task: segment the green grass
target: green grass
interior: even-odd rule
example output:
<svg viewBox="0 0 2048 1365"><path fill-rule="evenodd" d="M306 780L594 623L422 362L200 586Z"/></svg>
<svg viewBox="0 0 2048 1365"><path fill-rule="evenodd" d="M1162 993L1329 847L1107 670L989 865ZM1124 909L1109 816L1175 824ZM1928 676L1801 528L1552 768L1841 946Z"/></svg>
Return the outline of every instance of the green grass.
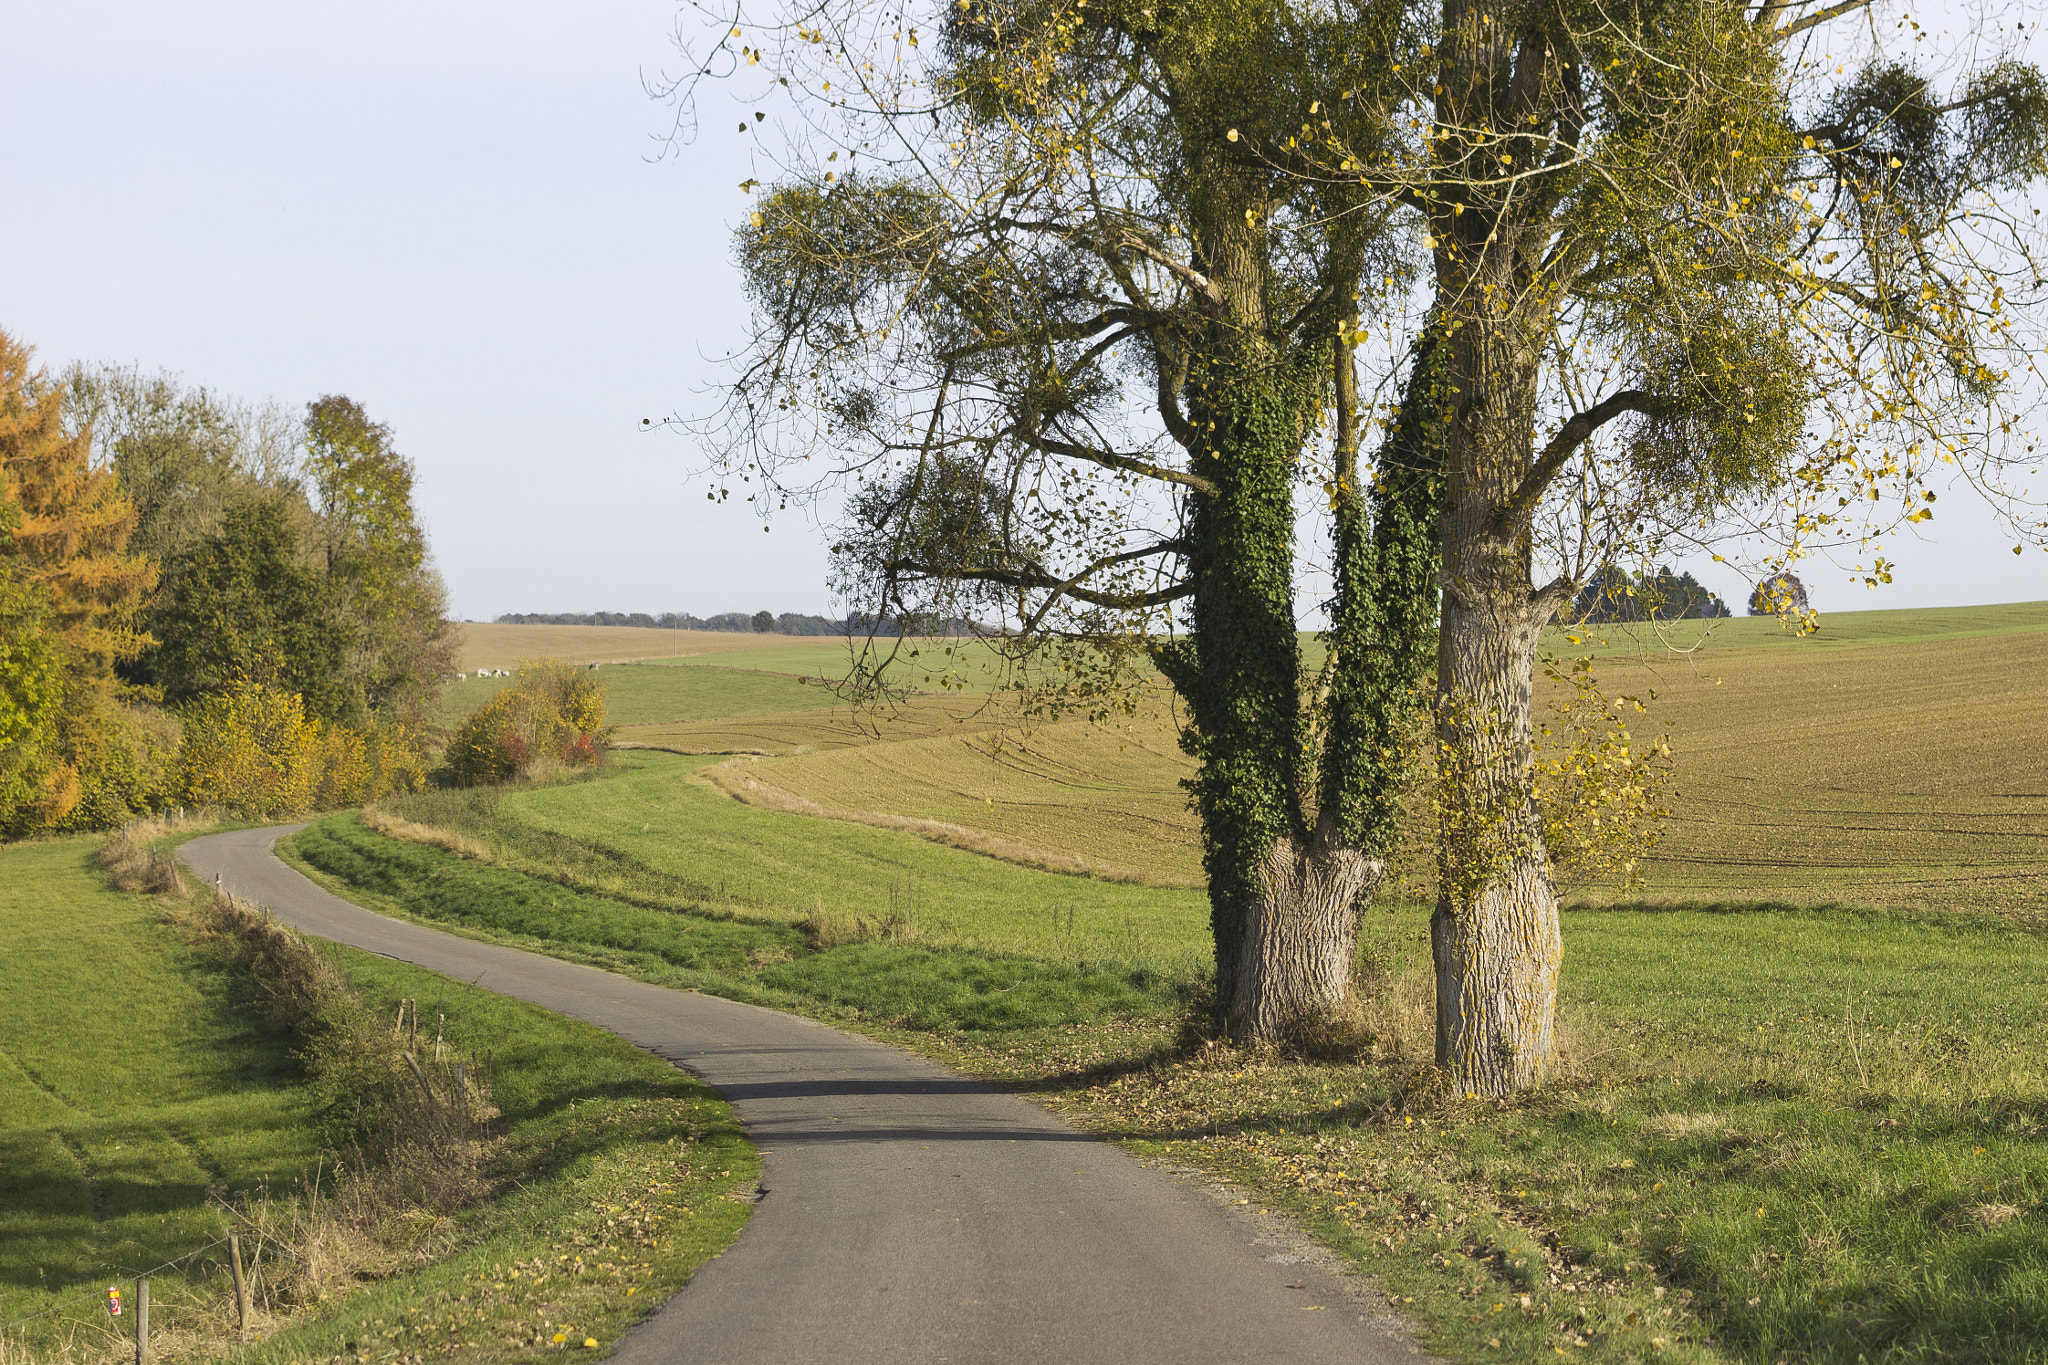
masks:
<svg viewBox="0 0 2048 1365"><path fill-rule="evenodd" d="M721 759L642 751L615 752L612 770L583 781L478 792L430 792L386 802L385 809L416 822L480 835L501 848L501 858L521 870L559 875L588 888L614 895L667 886L687 904L685 886L695 886L706 903L790 921L820 909L833 915L881 919L911 913L925 939L1004 953L1101 955L1167 972L1185 972L1208 955L1206 892L1105 882L1041 872L897 831L742 805L692 777Z"/></svg>
<svg viewBox="0 0 2048 1365"><path fill-rule="evenodd" d="M721 1197L757 1178L760 1160L727 1106L697 1080L607 1033L494 993L368 954L329 946L334 958L373 1009L391 1011L402 996L418 999L425 1015L447 1013L454 1042L487 1060L507 1139L496 1164L511 1193L460 1217L453 1253L412 1274L363 1288L319 1319L288 1328L247 1355L259 1363L417 1352L444 1359L521 1361L551 1355L556 1331L580 1347L587 1337L605 1345L688 1281L695 1268L730 1244L745 1223L750 1204Z"/></svg>
<svg viewBox="0 0 2048 1365"><path fill-rule="evenodd" d="M180 1258L224 1235L232 1222L222 1202L244 1207L290 1198L334 1158L288 1041L260 1025L244 1004L245 985L164 927L161 903L107 889L93 861L97 839L64 839L0 847L0 1343L40 1359L95 1351L112 1326L99 1303L107 1286ZM449 1043L486 1059L505 1133L492 1167L509 1194L465 1212L429 1239L447 1259L366 1288L247 1352L252 1360L335 1358L400 1323L438 1323L407 1346L439 1359L464 1340L463 1360L527 1359L543 1353L529 1330L541 1317L606 1343L736 1237L749 1206L718 1197L757 1174L757 1158L724 1104L692 1078L608 1034L495 994L367 954L323 945L371 1010L388 1015L408 995L428 1018L447 1016ZM207 1351L202 1331L223 1321L223 1252L217 1248L154 1277L153 1323L171 1353ZM528 1262L524 1283L493 1289L513 1261ZM640 1215L636 1237L621 1238L617 1208ZM553 1272L536 1287L530 1269L544 1260ZM465 1330L445 1331L459 1305Z"/></svg>
<svg viewBox="0 0 2048 1365"><path fill-rule="evenodd" d="M906 945L862 944L700 986L839 1019L847 1007L897 1040L1026 1089L1148 1152L1220 1170L1290 1208L1399 1297L1428 1326L1428 1346L1457 1357L1528 1359L1556 1348L1602 1360L2022 1360L2048 1357L2048 1017L2048 941L2037 931L1987 918L1824 907L1683 907L1569 911L1563 1012L1571 1061L1561 1082L1502 1106L1431 1094L1412 1066L1427 1053L1427 921L1418 909L1389 910L1373 927L1396 964L1382 991L1398 1042L1359 1066L1174 1049L1167 1002L1060 1017L1026 1008L962 1023L922 1014L888 992L927 989L930 959ZM379 839L411 885L490 871L440 853ZM1010 962L955 951L935 959L975 978L979 995L1013 984ZM575 958L607 959L567 918L536 944ZM607 964L681 983L658 959L618 953ZM346 831L346 817L307 831Z"/></svg>
<svg viewBox="0 0 2048 1365"><path fill-rule="evenodd" d="M819 1008L848 1017L928 1030L984 1030L1076 1024L1112 1015L1167 1015L1177 1008L1190 983L1121 962L978 953L962 945L890 941L855 942L814 952L801 934L784 922L632 904L375 834L344 814L316 822L283 845L284 854L373 908L575 957L662 984L710 990L765 1004ZM910 932L900 920L890 933Z"/></svg>
<svg viewBox="0 0 2048 1365"><path fill-rule="evenodd" d="M162 925L156 905L107 888L93 863L97 839L62 839L0 847L0 1297L0 1326L53 1309L86 1289L175 1258L218 1236L226 1223L209 1194L245 1195L264 1186L287 1187L315 1160L322 1143L288 1048L234 1004L234 982L201 962Z"/></svg>
<svg viewBox="0 0 2048 1365"><path fill-rule="evenodd" d="M1164 1037L1054 1034L955 1044L955 1061L1022 1085L1145 1152L1222 1171L1294 1211L1428 1324L1427 1346L1459 1358L1548 1359L1556 1349L1598 1360L2048 1360L2048 942L2037 932L1976 917L1892 914L1841 908L1729 907L1676 910L1614 909L1568 913L1563 1011L1572 1059L1561 1081L1503 1105L1436 1094L1416 1065L1428 1052L1426 917L1411 909L1389 918L1398 967L1383 990L1408 1043L1359 1066L1168 1049Z"/></svg>
<svg viewBox="0 0 2048 1365"><path fill-rule="evenodd" d="M605 692L607 722L617 725L708 720L819 709L832 705L832 697L820 687L806 685L783 673L734 667L734 658L756 659L751 655L707 655L701 667L684 669L654 662L605 666L597 671ZM438 723L452 727L517 679L509 678L471 678L442 687Z"/></svg>

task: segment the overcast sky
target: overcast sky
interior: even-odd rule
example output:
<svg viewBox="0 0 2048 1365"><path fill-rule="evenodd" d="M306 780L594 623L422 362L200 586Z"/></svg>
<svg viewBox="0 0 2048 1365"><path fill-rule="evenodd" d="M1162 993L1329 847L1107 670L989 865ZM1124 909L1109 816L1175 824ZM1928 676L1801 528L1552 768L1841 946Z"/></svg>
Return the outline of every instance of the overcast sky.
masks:
<svg viewBox="0 0 2048 1365"><path fill-rule="evenodd" d="M0 98L0 322L54 368L74 360L132 362L245 398L299 404L327 392L347 393L391 426L419 472L419 500L456 615L474 620L519 610L826 611L823 533L787 514L766 534L745 511L707 503L686 441L639 431L640 419L700 409L747 317L727 238L747 202L735 187L752 172L724 90L710 92L700 141L654 161L670 112L644 95L641 77L675 65L675 6L662 0L437 5L369 0L333 6L159 2L6 5L9 58ZM1951 497L1933 525L1939 540L1894 545L1898 585L1870 594L1823 566L1807 576L1822 611L2048 598L2048 557L2018 557L1987 517ZM1725 569L1708 582L1740 608L1743 582Z"/></svg>

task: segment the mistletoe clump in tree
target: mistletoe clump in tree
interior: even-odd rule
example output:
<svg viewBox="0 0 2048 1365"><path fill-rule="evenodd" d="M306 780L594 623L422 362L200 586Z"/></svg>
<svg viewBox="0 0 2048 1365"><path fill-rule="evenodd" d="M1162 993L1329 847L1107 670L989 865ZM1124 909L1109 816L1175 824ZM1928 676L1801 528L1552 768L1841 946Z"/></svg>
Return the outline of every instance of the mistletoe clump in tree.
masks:
<svg viewBox="0 0 2048 1365"><path fill-rule="evenodd" d="M1838 529L1854 494L1921 496L1934 453L1994 462L1978 421L2004 382L2019 287L2037 278L1989 191L2041 175L2045 101L2033 69L2011 61L1972 72L1952 99L1877 52L1822 62L1806 46L1855 1L1812 13L1677 0L1630 8L1463 0L1298 6L1266 0L957 0L932 16L851 0L719 24L718 46L809 117L738 237L758 330L710 444L719 473L748 483L761 510L852 483L839 579L879 619L1000 618L1011 646L1085 644L1110 670L1146 654L1183 699L1210 885L1220 1019L1236 1038L1269 1041L1343 999L1360 905L1390 848L1414 688L1436 647L1438 1059L1462 1090L1501 1094L1546 1074L1562 943L1530 752L1538 633L1596 567L1789 499L1793 554ZM1297 488L1318 488L1329 515L1328 660L1307 685L1297 633ZM1389 405L1360 401L1360 350L1400 390Z"/></svg>

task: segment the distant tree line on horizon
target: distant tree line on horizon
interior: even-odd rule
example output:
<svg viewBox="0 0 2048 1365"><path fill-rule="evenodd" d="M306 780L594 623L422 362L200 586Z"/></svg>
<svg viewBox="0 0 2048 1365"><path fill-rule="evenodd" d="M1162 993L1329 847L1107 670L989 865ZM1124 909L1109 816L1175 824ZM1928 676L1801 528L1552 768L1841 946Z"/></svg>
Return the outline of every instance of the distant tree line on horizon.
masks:
<svg viewBox="0 0 2048 1365"><path fill-rule="evenodd" d="M688 613L507 613L493 618L493 624L601 626L638 627L656 629L730 632L772 633L795 636L842 636L874 634L948 635L955 636L982 633L987 629L965 619L901 620L858 613L839 619L793 613L761 613L727 612L703 619Z"/></svg>
<svg viewBox="0 0 2048 1365"><path fill-rule="evenodd" d="M850 620L835 620L821 616L792 613L765 613L725 612L704 619L688 613L665 612L511 613L492 618L495 624L604 626L703 631L773 633L798 636L844 635L857 625Z"/></svg>

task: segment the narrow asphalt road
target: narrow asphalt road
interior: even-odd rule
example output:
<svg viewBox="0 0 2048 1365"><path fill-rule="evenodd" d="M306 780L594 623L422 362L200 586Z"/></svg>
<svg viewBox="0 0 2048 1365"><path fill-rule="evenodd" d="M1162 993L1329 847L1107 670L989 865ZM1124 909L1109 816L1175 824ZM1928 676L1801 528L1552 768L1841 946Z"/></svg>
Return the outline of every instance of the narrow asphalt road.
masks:
<svg viewBox="0 0 2048 1365"><path fill-rule="evenodd" d="M419 965L590 1022L699 1075L731 1102L764 1155L763 1197L738 1242L620 1342L615 1358L633 1365L842 1365L968 1362L992 1365L1198 1365L1269 1361L1300 1365L1378 1365L1421 1360L1376 1296L1277 1218L1231 1208L1199 1174L1152 1169L1029 1103L887 1046L779 1012L628 980L607 972L384 918L333 896L278 860L271 846L286 828L213 835L184 844L180 857L204 878L269 909L304 932Z"/></svg>

